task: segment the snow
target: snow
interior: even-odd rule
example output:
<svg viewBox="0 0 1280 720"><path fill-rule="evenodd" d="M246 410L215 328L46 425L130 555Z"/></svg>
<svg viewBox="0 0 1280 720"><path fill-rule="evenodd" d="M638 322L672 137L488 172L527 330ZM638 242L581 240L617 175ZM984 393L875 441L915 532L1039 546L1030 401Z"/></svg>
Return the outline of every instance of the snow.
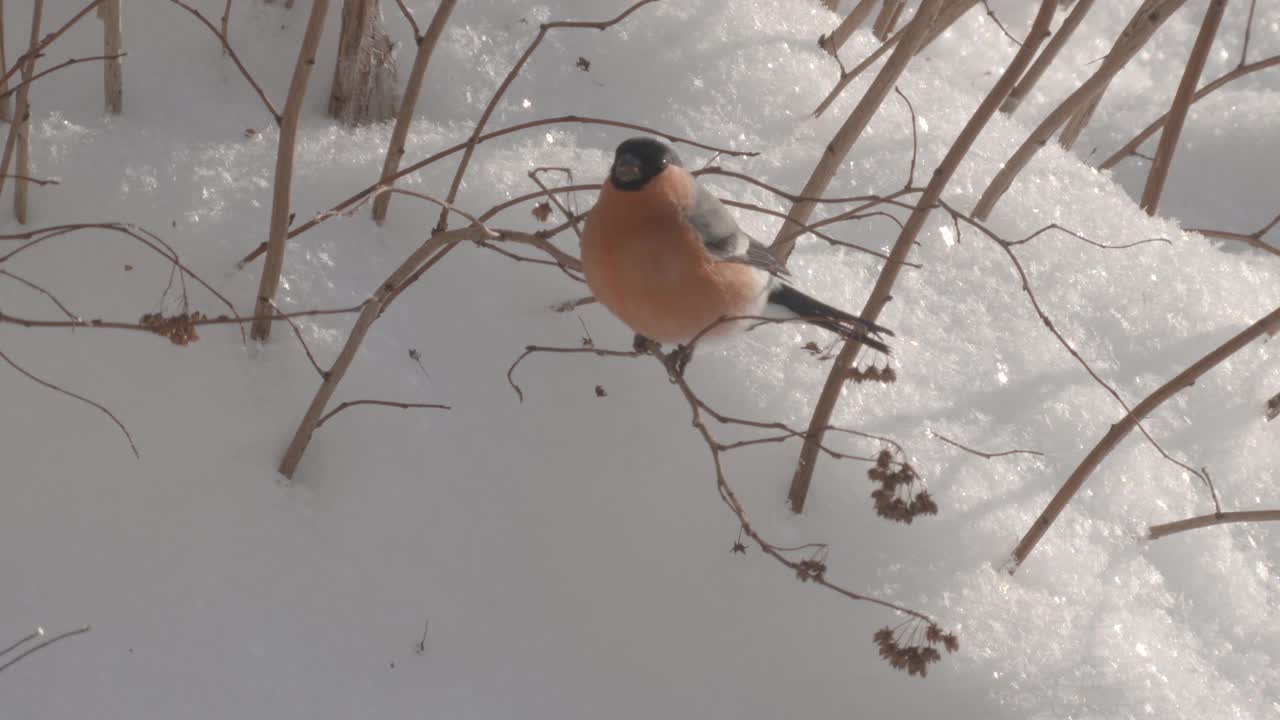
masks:
<svg viewBox="0 0 1280 720"><path fill-rule="evenodd" d="M738 523L717 497L707 449L688 424L688 407L653 361L536 355L517 369L523 404L505 383L506 369L527 344L577 346L584 323L599 347L628 348L631 335L598 306L558 315L547 307L586 292L558 271L462 246L414 286L374 326L334 401L368 398L451 404L452 411L352 407L318 430L293 483L273 471L319 380L285 325L259 346L229 327L205 327L189 348L129 331L0 328L0 349L32 373L112 409L138 442L139 459L104 415L0 366L3 483L0 487L0 648L34 630L93 626L0 675L4 717L208 718L491 717L554 718L947 716L1001 718L1266 718L1280 712L1280 535L1266 525L1219 526L1148 543L1145 527L1213 510L1205 487L1134 434L1102 464L1015 576L1000 571L1011 549L1061 483L1124 410L1044 329L1003 251L979 233L934 214L881 322L894 329L897 384L849 386L834 421L901 441L942 511L904 527L874 517L863 464L822 460L805 515L792 517L782 502L798 448L771 443L725 454L726 472L760 530L778 544L830 542L829 577L932 615L962 643L922 680L891 670L877 656L870 635L898 617L801 583L757 550L730 555ZM1160 237L1170 241L1108 251L1053 232L1014 249L1055 328L1130 405L1280 303L1276 259L1182 231L1197 226L1252 232L1275 215L1280 79L1267 69L1193 106L1157 217L1136 208L1147 164L1129 159L1110 174L1089 167L1166 109L1202 15L1190 2L1118 78L1073 152L1046 146L996 209L990 227L1011 240L1054 222L1107 245ZM277 135L265 110L207 31L174 5L125 3L125 115L103 116L98 67L79 64L39 82L33 92L33 173L62 183L32 190L32 226L124 220L155 231L242 313L250 312L259 272L234 262L265 237ZM838 73L814 41L837 22L816 0L692 1L649 5L612 30L553 30L509 91L489 127L566 113L615 118L762 155L715 162L796 189L872 77L859 78L821 119L808 117ZM1274 343L1255 342L1161 407L1145 425L1173 457L1211 472L1226 509L1278 508L1280 447L1261 407L1280 387ZM429 71L406 159L458 142L542 21L610 18L628 3L570 0L533 7L474 0L459 4ZM165 260L120 235L91 231L51 239L3 264L84 316L122 319L180 310ZM430 231L436 209L400 196L380 229L362 213L323 224L290 244L279 304L289 310L350 306L363 300ZM735 415L805 424L828 366L800 348L821 331L786 324L698 353L689 380L716 408ZM984 13L974 12L928 50L898 84L918 111L918 178L926 178L1015 49ZM299 219L324 210L377 178L390 128L340 129L323 116L338 17L335 7L302 117L293 198ZM1015 117L997 116L956 174L944 198L967 209L1038 119L1087 76L1138 2L1100 3ZM507 136L478 150L458 202L474 212L534 188L525 175L534 166L570 166L578 183L599 178L622 129L566 124ZM233 5L230 40L270 96L281 105L308 8L242 1ZM906 182L912 130L904 104L892 96L857 143L829 194L891 192ZM836 306L860 308L880 269L869 256L805 240L791 260L798 284ZM1232 3L1203 77L1208 81L1237 64L1247 3ZM342 314L298 321L322 365L332 363L352 321ZM47 298L0 277L0 307L14 316L57 317ZM1249 60L1280 52L1280 7L1258 4ZM897 225L875 218L834 227L838 237L886 250ZM54 44L42 65L96 53L93 18ZM716 176L715 191L785 211L767 192ZM451 159L414 176L410 189L441 193L455 169ZM1035 3L991 2L1016 35L1028 26ZM25 9L9 4L5 39L11 58L26 41ZM987 460L945 444L933 432L979 449L1040 451ZM495 226L536 229L528 203L497 217ZM388 3L387 20L406 68L410 33ZM739 211L744 228L770 239L777 219ZM188 282L194 310L224 312L212 294ZM46 29L72 14L79 2L49 0ZM875 48L865 29L844 48L846 62ZM699 167L712 154L681 146L687 164ZM408 0L424 27L435 4ZM223 2L193 2L216 22ZM875 444L841 441L850 452L875 452Z"/></svg>

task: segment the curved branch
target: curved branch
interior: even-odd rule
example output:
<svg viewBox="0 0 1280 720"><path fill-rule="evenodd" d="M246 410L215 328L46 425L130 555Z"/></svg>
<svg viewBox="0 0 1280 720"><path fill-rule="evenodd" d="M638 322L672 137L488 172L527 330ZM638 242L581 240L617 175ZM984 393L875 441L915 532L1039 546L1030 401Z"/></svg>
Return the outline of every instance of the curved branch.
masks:
<svg viewBox="0 0 1280 720"><path fill-rule="evenodd" d="M1194 517L1168 523L1149 526L1148 539L1157 539L1178 533L1217 525L1247 522L1273 522L1280 521L1280 510L1265 510L1261 511L1248 511L1224 512Z"/></svg>
<svg viewBox="0 0 1280 720"><path fill-rule="evenodd" d="M1023 537L1014 550L1008 572L1012 575L1030 554L1061 512L1096 468L1143 419L1167 400L1183 389L1192 385L1204 374L1263 334L1280 319L1280 308L1277 308L1187 368L1141 401L1108 431L1076 468Z"/></svg>

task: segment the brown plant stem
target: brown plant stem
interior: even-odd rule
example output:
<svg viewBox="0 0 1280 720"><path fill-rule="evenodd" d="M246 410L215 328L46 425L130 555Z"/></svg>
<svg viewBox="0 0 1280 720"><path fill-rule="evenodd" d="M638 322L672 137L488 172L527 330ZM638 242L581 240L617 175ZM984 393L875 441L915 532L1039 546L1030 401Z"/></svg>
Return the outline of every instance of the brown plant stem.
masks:
<svg viewBox="0 0 1280 720"><path fill-rule="evenodd" d="M350 407L364 405L371 405L389 407L401 409L437 409L450 410L452 406L440 404L420 403L408 403L393 401L366 399L365 400L345 401L321 417L316 423L315 429L319 429L325 422L338 413Z"/></svg>
<svg viewBox="0 0 1280 720"><path fill-rule="evenodd" d="M1194 363L1141 401L1109 430L1081 462L1058 491L1020 541L1013 552L1008 572L1012 575L1027 558L1062 511L1097 467L1143 419L1167 400L1185 388L1191 386L1204 374L1266 332L1268 328L1280 320L1279 307Z"/></svg>
<svg viewBox="0 0 1280 720"><path fill-rule="evenodd" d="M29 183L24 179L30 175L29 164L31 113L29 99L30 85L38 55L39 36L44 0L35 0L32 11L29 49L21 63L22 83L16 97L14 114L0 167L0 187L4 186L2 176L9 172L10 152L11 146L15 155L14 180L14 211L16 220L21 224L26 224L27 219Z"/></svg>
<svg viewBox="0 0 1280 720"><path fill-rule="evenodd" d="M837 56L840 49L848 39L866 20L874 8L877 0L858 0L857 4L853 7L848 15L844 19L829 35L825 35L819 38L819 46L833 56Z"/></svg>
<svg viewBox="0 0 1280 720"><path fill-rule="evenodd" d="M98 7L104 0L91 0L86 5L78 11L65 23L56 30L44 36L34 48L18 58L13 65L9 67L0 78L0 88L21 70L23 64L32 56L39 56L50 45L77 23ZM42 0L34 0L39 3Z"/></svg>
<svg viewBox="0 0 1280 720"><path fill-rule="evenodd" d="M906 0L883 0L883 5L873 24L872 32L875 37L882 42L886 41L894 31L901 14L905 8Z"/></svg>
<svg viewBox="0 0 1280 720"><path fill-rule="evenodd" d="M0 92L0 100L5 100L24 86L32 83L52 73L70 66L86 62L105 60L109 61L124 57L128 53L121 53L116 56L107 56L103 55L78 58L71 58L63 62L40 71L32 75L30 79L22 81L17 85ZM44 184L50 181L46 181L38 184ZM36 182L29 177L29 181ZM59 184L55 182L51 184Z"/></svg>
<svg viewBox="0 0 1280 720"><path fill-rule="evenodd" d="M405 144L422 86L425 80L431 56L458 0L441 0L425 34L416 37L417 47L414 62L406 82L400 108L396 118L378 185L390 187L405 152ZM391 194L387 193L375 198L372 210L373 220L380 225L385 221ZM406 15L412 20L413 15Z"/></svg>
<svg viewBox="0 0 1280 720"><path fill-rule="evenodd" d="M1059 136L1059 145L1065 149L1071 149L1090 121L1110 85L1113 73L1088 100L1080 105L1066 121ZM1121 34L1112 49L1102 61L1104 67L1117 56L1117 50L1127 37L1140 32L1142 28L1150 23L1161 23L1156 18L1157 8L1165 0L1145 0ZM1121 67L1129 61L1128 57L1119 62ZM1176 5L1169 11L1177 10ZM1182 6L1181 0L1177 5Z"/></svg>
<svg viewBox="0 0 1280 720"><path fill-rule="evenodd" d="M11 118L10 106L8 98L7 85L7 79L5 80L0 80L0 121L9 122ZM7 67L4 38L4 32L0 32L0 69ZM4 26L4 0L0 0L0 31Z"/></svg>
<svg viewBox="0 0 1280 720"><path fill-rule="evenodd" d="M98 15L102 20L104 28L104 47L103 56L109 58L104 64L104 100L107 111L113 114L121 114L123 107L122 52L122 36L121 31L120 0L105 0L98 8Z"/></svg>
<svg viewBox="0 0 1280 720"><path fill-rule="evenodd" d="M276 294L283 265L289 223L293 166L297 129L310 75L315 63L315 56L323 30L329 0L313 0L308 22L293 74L281 122L273 184L272 206L266 256L257 296L254 319L250 334L253 339L264 341L270 336L272 305Z"/></svg>
<svg viewBox="0 0 1280 720"><path fill-rule="evenodd" d="M1154 540L1174 534L1218 525L1249 522L1273 522L1280 521L1280 510L1264 510L1260 511L1248 511L1222 512L1189 518L1173 522L1149 526L1148 539Z"/></svg>
<svg viewBox="0 0 1280 720"><path fill-rule="evenodd" d="M1143 9L1150 9L1146 15L1137 15L1120 36L1099 69L1047 116L999 169L977 203L973 212L974 218L985 221L1015 179L1059 127L1106 88L1108 83L1141 48L1164 22L1186 0L1145 0Z"/></svg>
<svg viewBox="0 0 1280 720"><path fill-rule="evenodd" d="M962 444L934 430L928 430L929 434L939 440L958 449L985 459L993 459L1021 454L1037 456L1044 456L1043 452L1033 450L1015 449L1005 451L991 452L977 450Z"/></svg>
<svg viewBox="0 0 1280 720"><path fill-rule="evenodd" d="M1227 5L1227 0L1210 0L1197 36L1168 113L1169 119L1166 123L1141 196L1140 207L1150 215L1155 215L1167 177L1192 98Z"/></svg>
<svg viewBox="0 0 1280 720"><path fill-rule="evenodd" d="M1280 65L1280 55L1275 55L1256 62L1239 66L1208 83L1197 91L1192 98L1192 103L1197 102L1229 83L1252 73ZM1163 127L1169 118L1169 114L1165 113L1150 124L1107 158L1099 165L1099 169L1110 169L1129 156L1136 154L1137 149L1150 137Z"/></svg>
<svg viewBox="0 0 1280 720"><path fill-rule="evenodd" d="M813 116L820 116L837 98L847 85L873 64L884 54L895 48L907 28L903 28L887 39L865 59L847 72L842 72L841 77L833 88L813 112ZM925 36L915 51L917 53L929 45L973 7L977 4L978 0L946 0Z"/></svg>
<svg viewBox="0 0 1280 720"><path fill-rule="evenodd" d="M1079 0L1064 20L1062 26L1050 38L1043 50L1014 88L1001 106L1000 111L1009 114L1014 113L1023 100L1033 89L1048 68L1056 59L1062 49L1079 26L1094 4L1094 0Z"/></svg>
<svg viewBox="0 0 1280 720"><path fill-rule="evenodd" d="M168 0L173 4L185 10L197 19L217 37L221 44L224 53L233 61L240 73L250 85L272 117L278 127L281 122L281 116L260 85L249 72L231 46L225 32L221 31L200 12L182 0ZM230 0L228 0L227 7L229 13Z"/></svg>
<svg viewBox="0 0 1280 720"><path fill-rule="evenodd" d="M1055 8L1054 0L1042 0L1026 41L961 131L933 175L890 252L890 259L883 268L861 314L862 319L874 323L889 300L899 272L929 215L953 174L979 135L1031 61L1048 32ZM817 444L822 438L821 428L830 424L831 417L850 368L862 347L861 342L845 342L837 356L819 397L810 424L810 434L804 441L788 493L788 502L793 512L802 513L818 458Z"/></svg>
<svg viewBox="0 0 1280 720"><path fill-rule="evenodd" d="M852 147L883 102L912 58L944 3L940 0L925 0L908 24L889 58L848 118L825 148L806 184L799 194L811 198L823 195ZM769 250L784 265L816 206L814 201L806 199L794 203Z"/></svg>

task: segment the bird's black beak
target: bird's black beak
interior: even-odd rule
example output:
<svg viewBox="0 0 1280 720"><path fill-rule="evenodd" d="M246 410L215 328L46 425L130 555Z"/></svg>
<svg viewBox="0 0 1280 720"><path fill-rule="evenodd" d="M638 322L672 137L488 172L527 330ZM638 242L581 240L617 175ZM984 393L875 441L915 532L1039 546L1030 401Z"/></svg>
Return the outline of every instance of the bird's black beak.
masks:
<svg viewBox="0 0 1280 720"><path fill-rule="evenodd" d="M612 176L616 182L624 184L629 184L637 181L641 178L643 173L641 160L633 155L624 153L618 156L615 160L612 170Z"/></svg>

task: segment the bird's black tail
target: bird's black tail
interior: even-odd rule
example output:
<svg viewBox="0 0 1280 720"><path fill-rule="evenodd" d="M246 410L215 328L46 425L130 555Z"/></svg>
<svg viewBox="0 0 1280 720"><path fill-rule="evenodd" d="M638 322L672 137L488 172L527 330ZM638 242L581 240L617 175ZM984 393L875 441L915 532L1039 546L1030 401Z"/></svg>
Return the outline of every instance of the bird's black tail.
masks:
<svg viewBox="0 0 1280 720"><path fill-rule="evenodd" d="M786 284L778 283L769 293L768 302L782 307L809 322L837 334L846 339L860 341L865 345L886 354L890 354L890 350L885 343L873 336L894 335L890 330L869 322L823 303Z"/></svg>

